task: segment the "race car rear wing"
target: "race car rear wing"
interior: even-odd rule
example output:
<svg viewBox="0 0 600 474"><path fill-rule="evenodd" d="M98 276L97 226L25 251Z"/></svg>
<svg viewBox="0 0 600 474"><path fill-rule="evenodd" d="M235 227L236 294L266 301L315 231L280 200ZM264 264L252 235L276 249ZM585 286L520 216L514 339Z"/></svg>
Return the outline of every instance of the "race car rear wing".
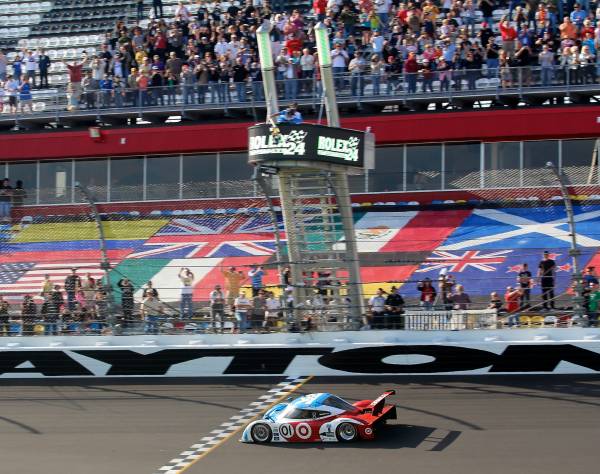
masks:
<svg viewBox="0 0 600 474"><path fill-rule="evenodd" d="M385 404L386 397L396 394L395 390L388 390L371 402L368 406L365 411L370 411L374 415L378 415L382 411Z"/></svg>

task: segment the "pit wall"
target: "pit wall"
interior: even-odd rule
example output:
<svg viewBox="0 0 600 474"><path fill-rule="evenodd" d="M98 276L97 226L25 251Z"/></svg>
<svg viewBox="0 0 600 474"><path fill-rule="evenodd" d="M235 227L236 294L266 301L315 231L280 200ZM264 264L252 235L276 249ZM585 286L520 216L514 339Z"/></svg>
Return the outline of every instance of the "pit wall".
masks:
<svg viewBox="0 0 600 474"><path fill-rule="evenodd" d="M0 378L62 378L145 377L286 376L403 375L524 374L579 374L600 373L600 330L595 328L550 328L533 330L523 329L508 330L423 332L413 331L370 331L327 333L244 335L106 336L0 337Z"/></svg>

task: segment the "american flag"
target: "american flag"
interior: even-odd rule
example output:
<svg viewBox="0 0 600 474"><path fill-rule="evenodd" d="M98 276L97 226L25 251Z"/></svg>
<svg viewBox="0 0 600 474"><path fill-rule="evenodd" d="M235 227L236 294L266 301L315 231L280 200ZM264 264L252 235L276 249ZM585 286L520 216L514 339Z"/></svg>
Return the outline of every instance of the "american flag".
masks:
<svg viewBox="0 0 600 474"><path fill-rule="evenodd" d="M67 262L63 263L41 263L26 262L20 263L0 264L0 294L7 295L21 295L26 294L39 295L41 291L45 277L45 275L49 275L51 281L55 284L63 286L66 278L71 272L71 268L77 268L77 274L83 279L89 272L94 279L101 279L105 274L97 262L92 262L84 263L80 262L74 263Z"/></svg>

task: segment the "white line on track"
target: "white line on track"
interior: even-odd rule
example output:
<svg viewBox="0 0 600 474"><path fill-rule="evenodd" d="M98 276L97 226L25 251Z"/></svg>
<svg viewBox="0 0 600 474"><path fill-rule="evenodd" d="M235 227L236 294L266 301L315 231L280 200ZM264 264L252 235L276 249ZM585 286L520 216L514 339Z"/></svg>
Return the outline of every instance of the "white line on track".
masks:
<svg viewBox="0 0 600 474"><path fill-rule="evenodd" d="M182 473L210 452L233 436L251 421L295 391L310 380L313 376L301 376L287 379L277 385L262 396L255 402L250 403L249 407L241 410L239 415L234 415L216 429L210 432L210 436L202 437L199 442L191 446L163 466L156 470L154 474L178 474Z"/></svg>

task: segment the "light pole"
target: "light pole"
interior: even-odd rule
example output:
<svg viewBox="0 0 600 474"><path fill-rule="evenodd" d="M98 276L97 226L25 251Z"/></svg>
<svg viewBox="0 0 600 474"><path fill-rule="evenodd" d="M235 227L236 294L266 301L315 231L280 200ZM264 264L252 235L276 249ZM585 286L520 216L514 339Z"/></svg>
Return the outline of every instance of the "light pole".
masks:
<svg viewBox="0 0 600 474"><path fill-rule="evenodd" d="M577 245L577 237L572 203L562 172L558 169L554 163L550 161L546 163L546 167L551 170L556 177L559 184L565 207L571 240L571 247L569 253L572 259L572 279L574 283L574 288L575 294L573 298L573 315L582 318L584 315L584 311L583 302L584 304L582 277L579 267L578 260L578 256L582 255Z"/></svg>
<svg viewBox="0 0 600 474"><path fill-rule="evenodd" d="M274 72L274 66L271 39L270 37L271 25L269 21L265 20L261 26L256 30L258 50L259 54L263 85L267 111L267 116L266 123L270 122L273 115L279 112L277 97L277 90Z"/></svg>
<svg viewBox="0 0 600 474"><path fill-rule="evenodd" d="M314 29L315 36L322 82L326 109L328 120L328 125L334 127L340 127L340 122L335 93L330 46L328 29L323 22L319 22Z"/></svg>

